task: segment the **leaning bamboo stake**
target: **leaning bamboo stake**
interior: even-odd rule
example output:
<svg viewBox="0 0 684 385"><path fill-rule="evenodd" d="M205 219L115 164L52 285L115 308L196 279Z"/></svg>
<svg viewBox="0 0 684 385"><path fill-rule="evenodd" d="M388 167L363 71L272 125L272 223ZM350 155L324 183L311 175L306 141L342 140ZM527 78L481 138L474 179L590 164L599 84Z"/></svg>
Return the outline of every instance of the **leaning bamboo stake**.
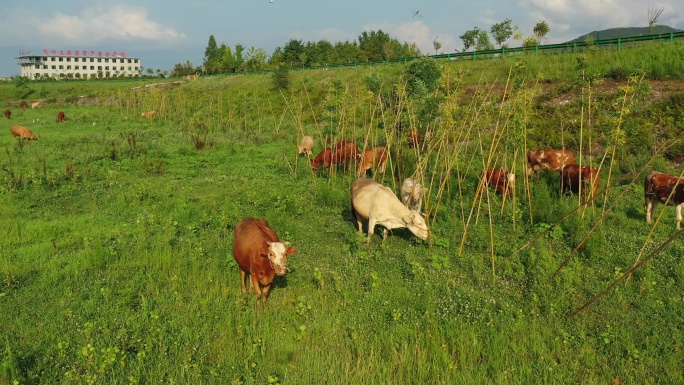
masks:
<svg viewBox="0 0 684 385"><path fill-rule="evenodd" d="M618 279L615 281L600 293L582 306L570 314L569 317L573 317L581 312L604 295L615 287L621 282L629 277L637 270L645 264L651 259L657 255L663 250L671 243L683 234L684 234L684 229L678 231L671 237L655 250Z"/></svg>

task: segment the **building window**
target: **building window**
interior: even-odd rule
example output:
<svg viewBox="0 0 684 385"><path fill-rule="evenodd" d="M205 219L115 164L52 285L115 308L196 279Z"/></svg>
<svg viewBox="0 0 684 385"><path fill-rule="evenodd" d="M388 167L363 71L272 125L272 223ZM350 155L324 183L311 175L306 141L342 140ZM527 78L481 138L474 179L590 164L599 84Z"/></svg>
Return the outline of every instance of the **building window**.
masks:
<svg viewBox="0 0 684 385"><path fill-rule="evenodd" d="M98 66L98 70L101 71L102 70L102 66Z"/></svg>
<svg viewBox="0 0 684 385"><path fill-rule="evenodd" d="M102 62L102 59L100 58L97 59L98 62Z"/></svg>
<svg viewBox="0 0 684 385"><path fill-rule="evenodd" d="M105 63L108 63L109 61L109 60L107 57L105 60Z"/></svg>
<svg viewBox="0 0 684 385"><path fill-rule="evenodd" d="M90 58L90 61L91 63L94 62L94 58Z"/></svg>
<svg viewBox="0 0 684 385"><path fill-rule="evenodd" d="M67 65L66 68L67 70L71 70L71 65Z"/></svg>
<svg viewBox="0 0 684 385"><path fill-rule="evenodd" d="M122 72L124 70L124 66L121 66L120 69Z"/></svg>
<svg viewBox="0 0 684 385"><path fill-rule="evenodd" d="M35 69L40 69L40 66L39 65L35 65Z"/></svg>
<svg viewBox="0 0 684 385"><path fill-rule="evenodd" d="M59 69L63 69L64 66L63 65L59 65Z"/></svg>
<svg viewBox="0 0 684 385"><path fill-rule="evenodd" d="M90 66L90 70L95 70L95 67L94 66Z"/></svg>
<svg viewBox="0 0 684 385"><path fill-rule="evenodd" d="M43 69L47 70L48 69L48 65L43 65Z"/></svg>
<svg viewBox="0 0 684 385"><path fill-rule="evenodd" d="M135 69L133 70L138 71L138 67L137 66L133 68Z"/></svg>
<svg viewBox="0 0 684 385"><path fill-rule="evenodd" d="M63 58L61 57L59 57L59 61L62 62L63 60Z"/></svg>
<svg viewBox="0 0 684 385"><path fill-rule="evenodd" d="M105 70L109 71L107 70L109 70L109 66L105 66Z"/></svg>
<svg viewBox="0 0 684 385"><path fill-rule="evenodd" d="M42 59L43 61L47 61L49 59L47 57L43 57Z"/></svg>
<svg viewBox="0 0 684 385"><path fill-rule="evenodd" d="M70 56L69 58L68 56L66 59L67 62L70 62L71 60Z"/></svg>
<svg viewBox="0 0 684 385"><path fill-rule="evenodd" d="M130 63L133 61L131 59L127 59L129 64Z"/></svg>
<svg viewBox="0 0 684 385"><path fill-rule="evenodd" d="M74 68L75 70L79 70L81 68L79 66L75 66Z"/></svg>
<svg viewBox="0 0 684 385"><path fill-rule="evenodd" d="M56 69L56 65L51 65L51 69L54 69L52 70Z"/></svg>

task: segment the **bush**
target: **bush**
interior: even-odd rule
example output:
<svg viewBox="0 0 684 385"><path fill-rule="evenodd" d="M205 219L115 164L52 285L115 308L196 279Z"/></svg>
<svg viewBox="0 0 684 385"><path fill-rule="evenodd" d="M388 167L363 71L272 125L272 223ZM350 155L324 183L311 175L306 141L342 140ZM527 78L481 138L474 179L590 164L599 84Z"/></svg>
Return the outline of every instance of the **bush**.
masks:
<svg viewBox="0 0 684 385"><path fill-rule="evenodd" d="M430 93L435 91L438 85L439 80L441 76L441 70L434 59L427 57L422 57L422 58L412 61L407 66L405 72L405 79L407 86L408 94L411 96L417 96L422 94L425 92Z"/></svg>
<svg viewBox="0 0 684 385"><path fill-rule="evenodd" d="M272 78L274 89L277 90L286 90L289 88L290 80L289 73L289 69L286 65L282 64L273 72Z"/></svg>

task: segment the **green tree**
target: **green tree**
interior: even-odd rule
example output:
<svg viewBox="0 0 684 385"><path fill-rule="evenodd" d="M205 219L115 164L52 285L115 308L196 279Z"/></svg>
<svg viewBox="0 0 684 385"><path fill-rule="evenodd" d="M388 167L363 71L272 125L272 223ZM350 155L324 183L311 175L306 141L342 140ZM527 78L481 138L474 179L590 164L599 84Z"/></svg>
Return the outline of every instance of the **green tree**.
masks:
<svg viewBox="0 0 684 385"><path fill-rule="evenodd" d="M479 51L490 50L494 49L494 45L490 42L488 33L487 32L483 30L479 30L476 41L476 50Z"/></svg>
<svg viewBox="0 0 684 385"><path fill-rule="evenodd" d="M423 57L411 61L406 67L404 73L404 78L406 82L409 95L416 95L422 86L427 93L433 93L437 88L441 74L441 70L434 59L427 57Z"/></svg>
<svg viewBox="0 0 684 385"><path fill-rule="evenodd" d="M542 42L547 39L546 38L546 34L547 35L549 31L549 27L546 21L541 21L537 23L533 29L534 36L538 42Z"/></svg>
<svg viewBox="0 0 684 385"><path fill-rule="evenodd" d="M245 60L243 55L245 48L244 46L240 44L236 44L235 47L235 57L236 71L241 71L245 69Z"/></svg>
<svg viewBox="0 0 684 385"><path fill-rule="evenodd" d="M218 72L220 65L219 63L221 54L218 47L215 39L213 35L210 35L209 39L208 44L205 50L205 54L203 64L205 68L206 73L211 74Z"/></svg>
<svg viewBox="0 0 684 385"><path fill-rule="evenodd" d="M506 18L503 22L497 23L492 26L490 30L492 36L497 45L501 48L503 47L503 43L513 35L513 28L511 19Z"/></svg>
<svg viewBox="0 0 684 385"><path fill-rule="evenodd" d="M231 48L224 43L222 43L219 49L219 55L216 73L221 72L235 72L237 67L235 58L232 52Z"/></svg>
<svg viewBox="0 0 684 385"><path fill-rule="evenodd" d="M290 82L289 73L289 69L286 63L281 63L275 71L273 72L272 77L273 85L275 90L288 90Z"/></svg>
<svg viewBox="0 0 684 385"><path fill-rule="evenodd" d="M462 52L467 52L471 47L475 47L476 43L480 30L478 27L474 27L474 28L465 32L458 37L462 40L464 47Z"/></svg>
<svg viewBox="0 0 684 385"><path fill-rule="evenodd" d="M435 49L435 53L437 56L439 49L443 48L442 47L442 43L437 40L438 39L438 35L433 41L433 48Z"/></svg>
<svg viewBox="0 0 684 385"><path fill-rule="evenodd" d="M194 67L193 63L189 60L186 60L186 61L178 63L174 65L171 73L171 77L180 77L194 73Z"/></svg>
<svg viewBox="0 0 684 385"><path fill-rule="evenodd" d="M283 47L283 62L288 64L290 66L300 66L305 63L301 63L301 54L305 52L305 47L301 40L292 39Z"/></svg>
<svg viewBox="0 0 684 385"><path fill-rule="evenodd" d="M246 62L246 66L247 70L254 71L260 70L264 68L266 63L267 55L266 51L260 48L256 48L252 46L245 54Z"/></svg>
<svg viewBox="0 0 684 385"><path fill-rule="evenodd" d="M20 99L25 99L34 92L28 85L30 80L28 77L20 76L16 76L11 79L15 85L15 93L16 97Z"/></svg>

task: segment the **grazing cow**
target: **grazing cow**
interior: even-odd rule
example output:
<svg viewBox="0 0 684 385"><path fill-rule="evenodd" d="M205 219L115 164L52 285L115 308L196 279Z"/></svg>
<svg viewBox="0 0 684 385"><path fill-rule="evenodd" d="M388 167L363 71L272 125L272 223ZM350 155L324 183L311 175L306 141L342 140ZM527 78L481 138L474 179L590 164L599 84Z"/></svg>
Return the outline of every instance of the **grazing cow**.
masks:
<svg viewBox="0 0 684 385"><path fill-rule="evenodd" d="M41 107L42 103L41 101L36 101L31 104L31 108L33 109Z"/></svg>
<svg viewBox="0 0 684 385"><path fill-rule="evenodd" d="M362 220L368 220L368 235L365 244L369 244L376 225L384 226L383 239L385 239L389 230L397 228L407 228L414 234L422 239L428 239L428 228L424 219L418 211L410 210L400 202L392 190L379 184L372 179L360 178L351 184L351 210L357 222L359 232L363 235Z"/></svg>
<svg viewBox="0 0 684 385"><path fill-rule="evenodd" d="M539 170L546 169L544 170L561 171L564 165L573 164L575 163L574 154L569 150L563 149L565 150L535 150L527 152L527 176L531 175L533 171L538 175Z"/></svg>
<svg viewBox="0 0 684 385"><path fill-rule="evenodd" d="M358 160L360 156L360 152L358 148L354 142L346 140L340 140L332 149L332 164L337 165L341 163L345 165L350 162L354 162Z"/></svg>
<svg viewBox="0 0 684 385"><path fill-rule="evenodd" d="M566 193L568 190L575 194L580 194L580 186L584 195L590 198L594 197L597 194L600 182L599 181L599 170L590 166L580 166L576 164L571 164L563 167L561 173L561 187L562 193Z"/></svg>
<svg viewBox="0 0 684 385"><path fill-rule="evenodd" d="M375 148L366 149L362 155L358 166L357 175L360 176L370 170L375 164L380 170L384 174L389 153L385 147L373 147Z"/></svg>
<svg viewBox="0 0 684 385"><path fill-rule="evenodd" d="M19 108L28 108L28 103L24 101L22 101L21 103L20 101Z"/></svg>
<svg viewBox="0 0 684 385"><path fill-rule="evenodd" d="M152 110L153 111L147 111L142 113L142 116L149 119L154 118L156 115L156 111Z"/></svg>
<svg viewBox="0 0 684 385"><path fill-rule="evenodd" d="M236 225L234 233L233 255L239 267L242 292L247 295L247 288L245 282L245 275L249 273L252 286L257 296L257 306L261 306L261 299L267 300L271 285L276 275L283 276L289 271L287 264L287 256L297 253L296 248L289 247L289 242L280 242L278 236L264 219L246 218Z"/></svg>
<svg viewBox="0 0 684 385"><path fill-rule="evenodd" d="M9 110L5 110L4 112L4 116L8 119L12 118L11 117L11 111Z"/></svg>
<svg viewBox="0 0 684 385"><path fill-rule="evenodd" d="M646 222L652 223L652 214L658 202L669 205L674 205L676 209L677 229L681 229L682 215L682 208L684 205L684 179L679 178L671 175L655 171L652 171L645 179L644 186L645 206Z"/></svg>
<svg viewBox="0 0 684 385"><path fill-rule="evenodd" d="M487 168L483 174L484 182L484 186L493 186L501 196L510 196L514 190L515 186L515 173L508 173L501 169L497 169Z"/></svg>
<svg viewBox="0 0 684 385"><path fill-rule="evenodd" d="M425 189L419 181L415 177L411 177L404 180L401 190L401 196L403 204L408 208L417 212L420 212L421 209L423 196L427 193L427 189Z"/></svg>
<svg viewBox="0 0 684 385"><path fill-rule="evenodd" d="M62 122L67 119L66 118L64 112L60 111L61 112L58 112L56 120L58 122Z"/></svg>
<svg viewBox="0 0 684 385"><path fill-rule="evenodd" d="M411 148L416 148L421 146L422 144L422 138L420 132L416 129L410 129L407 133L408 142L408 146Z"/></svg>
<svg viewBox="0 0 684 385"><path fill-rule="evenodd" d="M312 155L312 150L314 142L312 137L307 135L303 137L301 141L298 145L298 155L305 154L309 156Z"/></svg>
<svg viewBox="0 0 684 385"><path fill-rule="evenodd" d="M322 166L327 169L331 166L332 156L332 148L325 148L316 156L312 162L312 170L316 171L320 167Z"/></svg>
<svg viewBox="0 0 684 385"><path fill-rule="evenodd" d="M28 127L17 125L12 125L10 131L14 138L18 137L22 139L24 138L32 140L37 140L38 138L32 133Z"/></svg>

